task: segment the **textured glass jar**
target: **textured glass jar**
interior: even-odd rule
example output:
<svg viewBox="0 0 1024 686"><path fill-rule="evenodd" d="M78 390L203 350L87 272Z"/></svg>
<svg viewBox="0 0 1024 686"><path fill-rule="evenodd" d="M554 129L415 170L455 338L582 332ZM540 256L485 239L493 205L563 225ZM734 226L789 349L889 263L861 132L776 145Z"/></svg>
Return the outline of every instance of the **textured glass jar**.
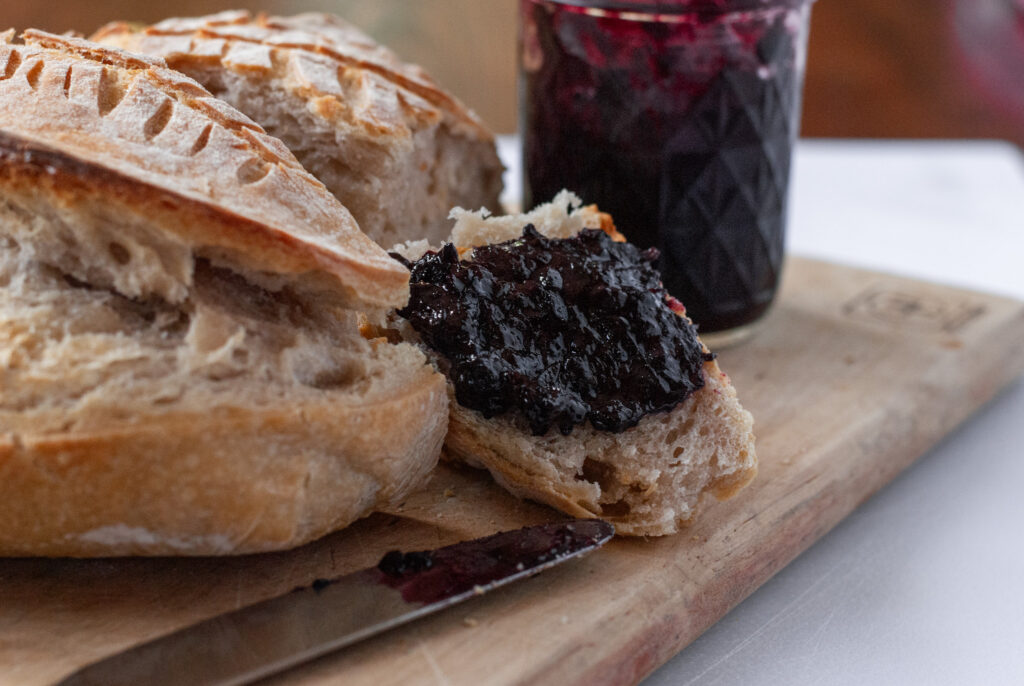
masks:
<svg viewBox="0 0 1024 686"><path fill-rule="evenodd" d="M680 299L703 333L730 332L717 338L722 343L738 337L767 311L776 293L782 263L792 148L798 133L809 14L812 0L679 0L664 2L569 0L521 0L520 39L521 125L524 149L524 206L546 201L564 187L613 215L617 226L633 243L661 250L660 266L668 292Z"/></svg>

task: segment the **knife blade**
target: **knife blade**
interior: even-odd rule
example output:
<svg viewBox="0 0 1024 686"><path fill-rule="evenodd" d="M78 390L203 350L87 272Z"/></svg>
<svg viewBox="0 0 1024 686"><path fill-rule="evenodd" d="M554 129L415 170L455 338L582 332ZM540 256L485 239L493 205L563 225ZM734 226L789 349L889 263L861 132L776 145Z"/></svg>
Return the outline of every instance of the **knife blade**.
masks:
<svg viewBox="0 0 1024 686"><path fill-rule="evenodd" d="M57 686L106 686L146 684L157 686L224 686L251 683L512 582L530 576L600 547L615 534L612 525L601 520L579 520L531 527L467 541L431 551L387 553L376 566L333 579L317 579L310 585L262 602L208 619L88 665L61 681Z"/></svg>

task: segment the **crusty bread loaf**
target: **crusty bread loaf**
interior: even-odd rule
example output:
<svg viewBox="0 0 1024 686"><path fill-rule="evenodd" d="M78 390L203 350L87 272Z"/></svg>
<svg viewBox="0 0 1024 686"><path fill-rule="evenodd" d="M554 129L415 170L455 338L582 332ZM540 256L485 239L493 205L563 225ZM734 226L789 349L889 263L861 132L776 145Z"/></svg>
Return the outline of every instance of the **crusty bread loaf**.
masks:
<svg viewBox="0 0 1024 686"><path fill-rule="evenodd" d="M709 494L724 500L754 478L756 469L752 416L740 406L734 387L715 361L709 361L703 367L705 386L670 412L649 414L637 425L619 434L596 430L589 424L578 426L566 437L553 429L543 436L534 436L516 419L503 416L486 419L478 412L459 405L450 389L450 417L444 452L447 457L489 470L497 481L516 496L537 500L579 517L600 517L615 523L616 533L628 535L662 535L674 533L695 518L702 500ZM564 191L552 202L523 215L488 218L485 213L455 210L452 242L462 248L518 238L527 223L549 237L570 237L586 227L610 229L606 217L591 207L581 208L576 197ZM399 246L399 252L412 259L425 251L423 243Z"/></svg>
<svg viewBox="0 0 1024 686"><path fill-rule="evenodd" d="M492 135L472 112L444 91L421 68L406 64L345 21L327 14L305 14L292 17L254 17L243 11L230 11L206 17L166 20L144 29L120 22L101 29L93 38L104 43L164 58L170 66L187 74L281 139L316 177L350 209L364 232L384 246L415 237L439 242L447 233L446 215L453 205L498 208L502 169Z"/></svg>
<svg viewBox="0 0 1024 686"><path fill-rule="evenodd" d="M90 44L82 40L26 31L27 45L3 44L0 55L0 125L3 133L4 177L9 212L23 210L17 230L31 233L47 253L79 278L86 276L73 262L89 259L94 278L121 279L113 284L135 298L153 293L177 301L187 283L188 252L245 270L252 279L290 277L304 290L378 309L402 304L407 296L407 274L362 234L349 213L295 160L294 155L252 121L208 93L194 81L164 67L162 62ZM145 262L146 270L124 268L118 238L103 233L112 221L126 228L124 239L135 242L127 259ZM93 229L88 238L74 235L61 213L74 201L79 221L88 221ZM38 223L48 223L54 229L40 233ZM152 222L162 227L158 233L146 228Z"/></svg>
<svg viewBox="0 0 1024 686"><path fill-rule="evenodd" d="M291 547L320 536L400 498L424 479L436 461L445 429L447 399L443 380L414 346L363 338L360 325L407 299L407 273L361 233L340 203L264 130L161 63L76 39L29 31L22 46L5 34L0 46L0 555L200 555L256 552Z"/></svg>

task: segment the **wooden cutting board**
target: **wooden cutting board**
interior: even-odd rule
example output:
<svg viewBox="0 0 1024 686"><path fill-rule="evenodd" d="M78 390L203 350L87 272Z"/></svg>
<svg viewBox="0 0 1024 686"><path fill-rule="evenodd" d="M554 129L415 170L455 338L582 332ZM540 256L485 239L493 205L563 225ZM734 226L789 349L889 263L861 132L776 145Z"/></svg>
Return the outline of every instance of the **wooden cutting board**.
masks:
<svg viewBox="0 0 1024 686"><path fill-rule="evenodd" d="M1024 371L1024 303L803 259L791 259L779 303L752 341L721 353L721 366L731 375L744 405L755 415L760 474L735 500L712 504L694 528L678 536L656 539L618 539L589 557L316 662L273 681L282 684L554 684L627 684L636 682L679 651ZM341 532L292 552L224 559L0 560L0 686L48 684L82 665L203 618L288 591L315 578L337 575L375 563L387 550L429 548L497 531L560 518L553 510L509 497L479 471L440 467L428 485L393 513L375 515Z"/></svg>

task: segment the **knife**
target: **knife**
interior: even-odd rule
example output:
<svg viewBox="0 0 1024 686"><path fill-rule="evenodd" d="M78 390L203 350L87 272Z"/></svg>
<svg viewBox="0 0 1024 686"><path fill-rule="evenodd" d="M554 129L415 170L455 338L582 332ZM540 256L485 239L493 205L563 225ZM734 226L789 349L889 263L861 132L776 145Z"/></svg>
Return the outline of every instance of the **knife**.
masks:
<svg viewBox="0 0 1024 686"><path fill-rule="evenodd" d="M376 566L333 579L318 579L287 594L206 620L83 667L56 686L107 686L149 684L156 686L242 685L269 676L517 580L525 578L600 547L614 535L613 525L601 520L576 520L504 532L430 551L387 553Z"/></svg>

